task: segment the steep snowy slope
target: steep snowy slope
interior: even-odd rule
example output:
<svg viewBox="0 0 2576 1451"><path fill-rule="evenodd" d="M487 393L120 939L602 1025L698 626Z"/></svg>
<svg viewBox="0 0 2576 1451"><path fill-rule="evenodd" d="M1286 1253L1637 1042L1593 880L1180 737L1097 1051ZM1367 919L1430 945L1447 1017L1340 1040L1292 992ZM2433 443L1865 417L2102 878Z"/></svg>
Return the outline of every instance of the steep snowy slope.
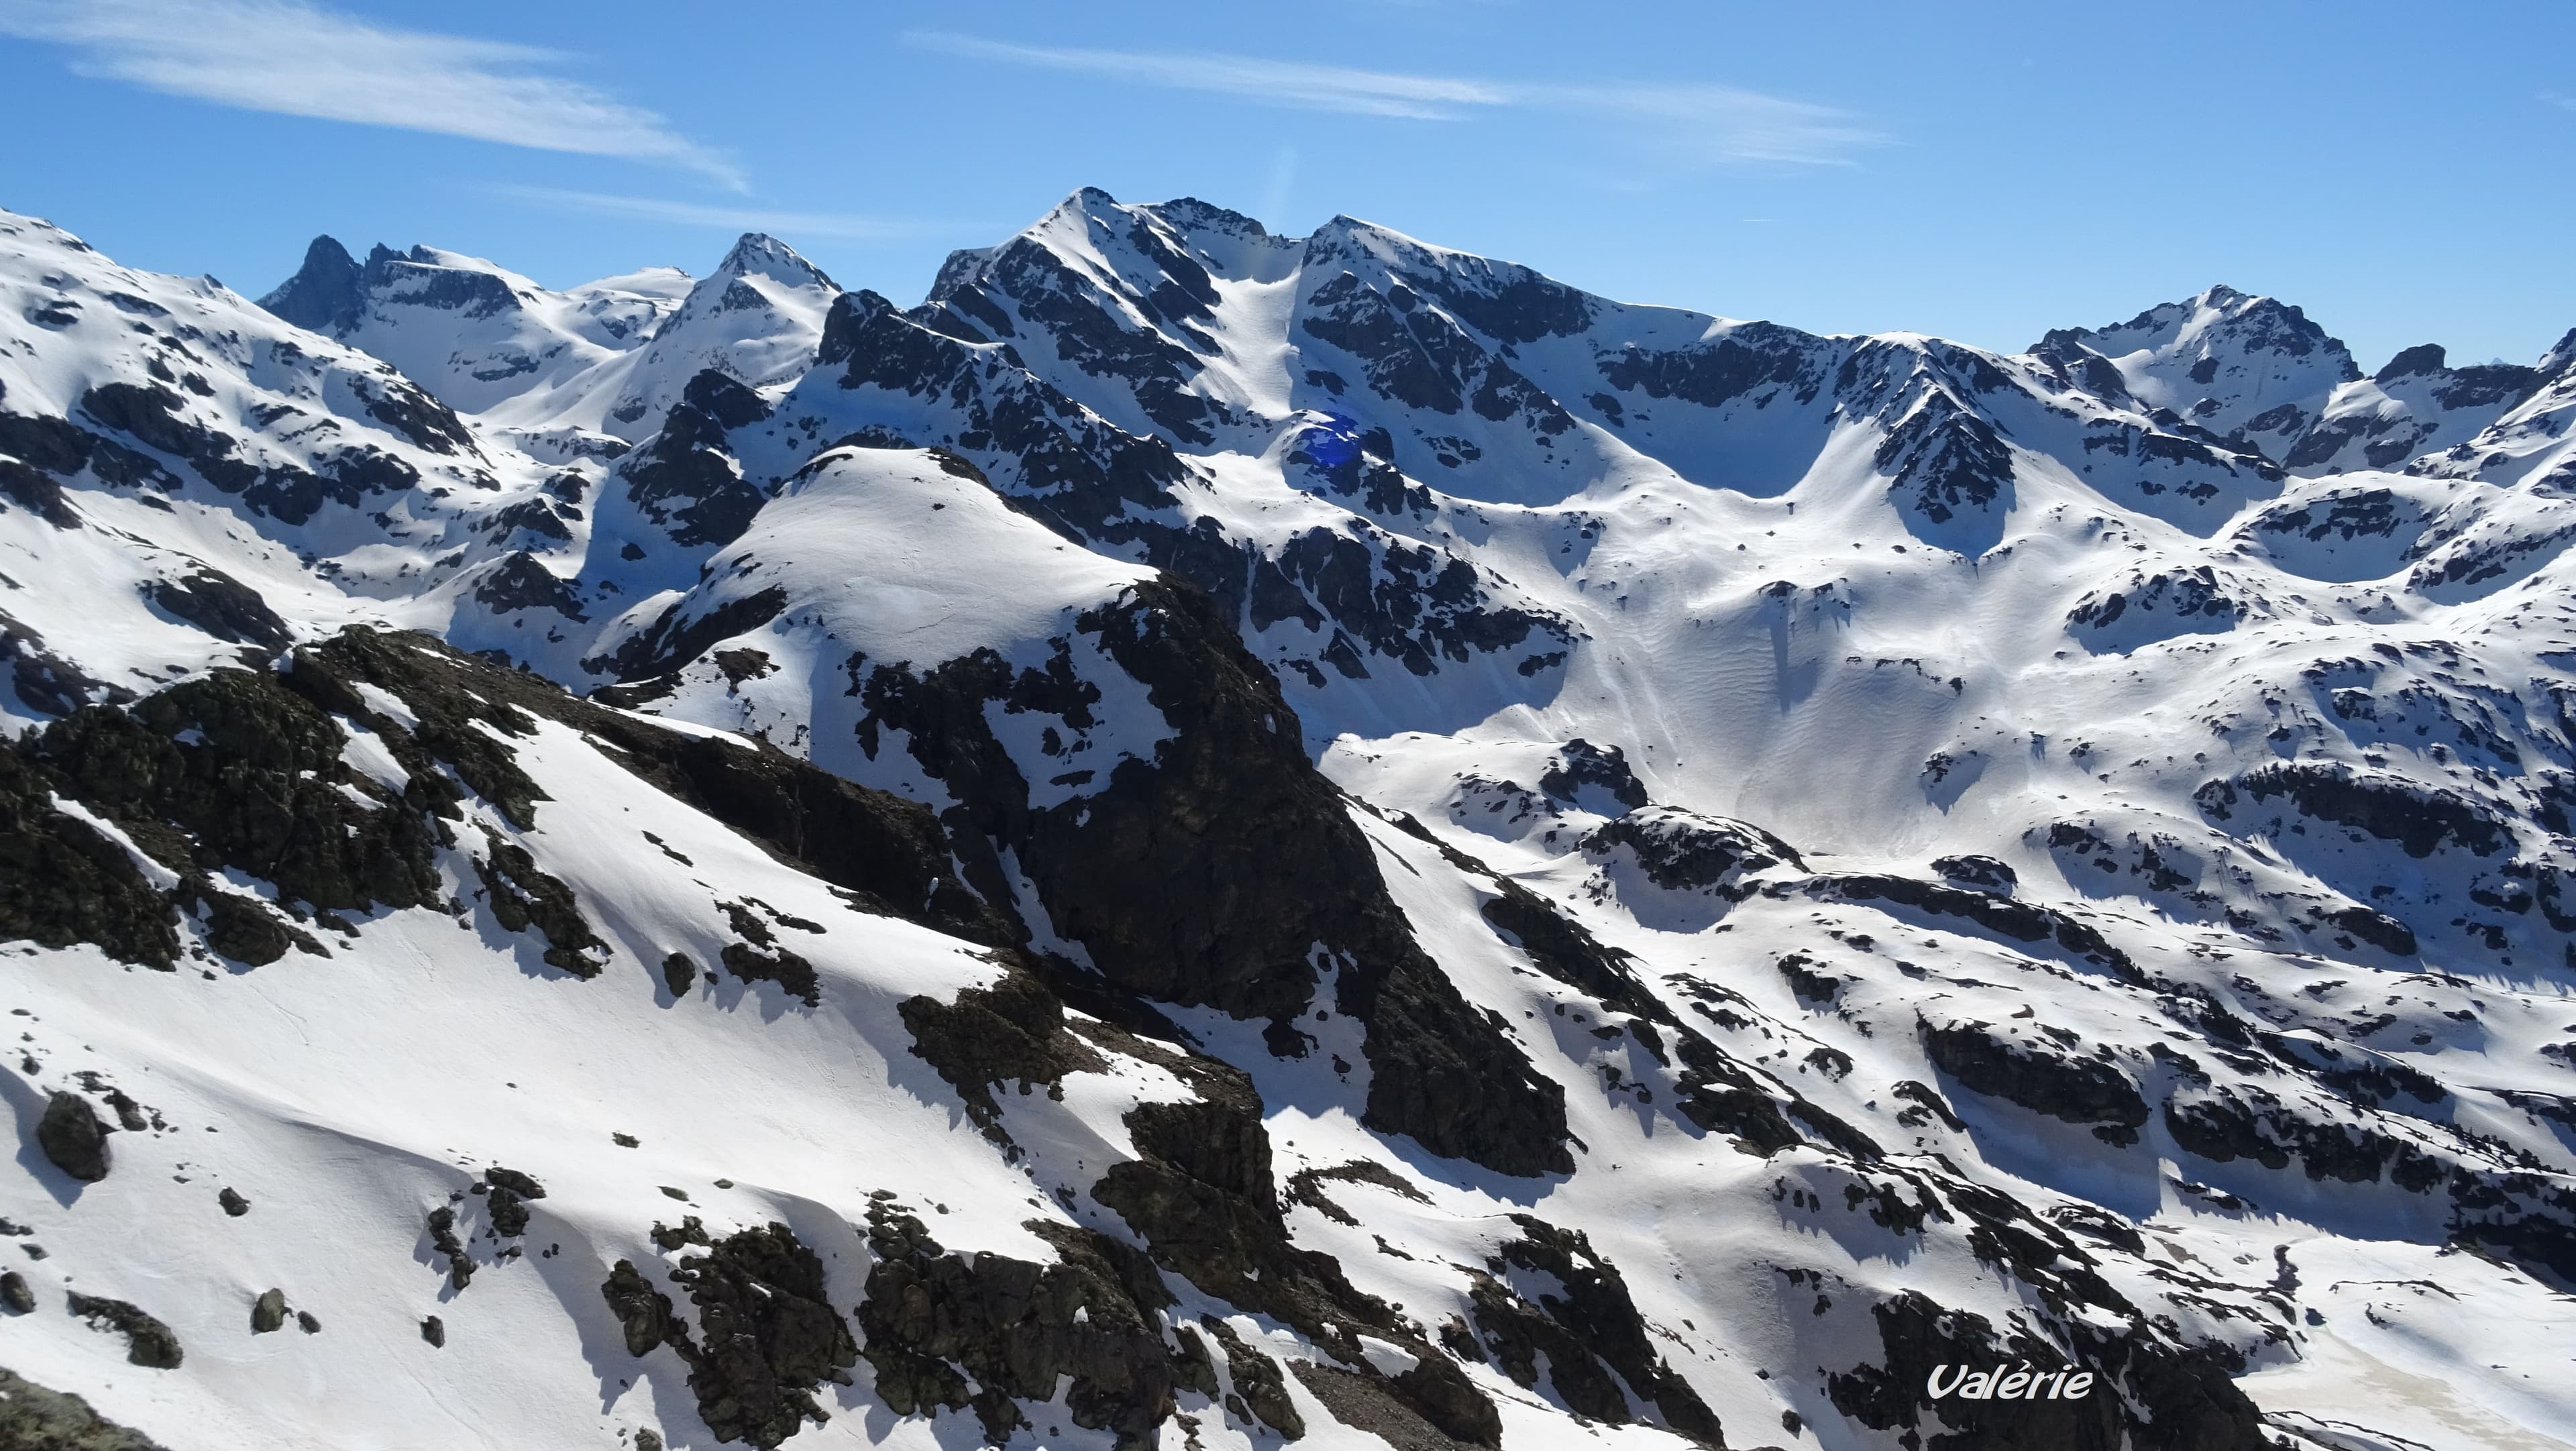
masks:
<svg viewBox="0 0 2576 1451"><path fill-rule="evenodd" d="M6 217L0 538L17 738L0 752L0 921L28 1034L10 1091L25 1145L0 1213L34 1245L0 1275L0 1363L164 1444L1319 1446L2319 1447L2576 1445L2562 1362L2576 1268L2576 913L2567 492L2556 487L2568 348L2527 369L2455 369L2417 349L2370 377L2296 309L2222 289L2008 358L1921 336L1830 337L1611 300L1346 218L1297 239L1196 201L1134 207L1086 190L999 247L953 256L918 308L836 288L779 244L753 237L687 292L647 274L556 295L455 253L316 253L260 310L208 285L124 272L43 223ZM2011 1399L1959 1395L1960 1374L2020 1369Z"/></svg>

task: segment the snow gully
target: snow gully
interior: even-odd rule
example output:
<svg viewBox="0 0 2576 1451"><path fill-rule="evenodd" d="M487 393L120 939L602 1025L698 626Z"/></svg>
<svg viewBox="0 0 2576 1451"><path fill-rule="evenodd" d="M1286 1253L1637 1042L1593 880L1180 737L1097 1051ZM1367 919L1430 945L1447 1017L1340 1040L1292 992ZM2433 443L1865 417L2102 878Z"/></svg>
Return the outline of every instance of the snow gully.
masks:
<svg viewBox="0 0 2576 1451"><path fill-rule="evenodd" d="M1971 1373L1968 1366L1959 1365L1946 1385L1942 1377L1955 1369L1946 1363L1935 1367L1927 1380L1927 1393L1935 1401L1955 1392L1963 1400L1989 1400L2077 1399L2089 1393L2096 1377L2089 1371L2031 1371L2024 1362L2016 1362L2012 1368Z"/></svg>

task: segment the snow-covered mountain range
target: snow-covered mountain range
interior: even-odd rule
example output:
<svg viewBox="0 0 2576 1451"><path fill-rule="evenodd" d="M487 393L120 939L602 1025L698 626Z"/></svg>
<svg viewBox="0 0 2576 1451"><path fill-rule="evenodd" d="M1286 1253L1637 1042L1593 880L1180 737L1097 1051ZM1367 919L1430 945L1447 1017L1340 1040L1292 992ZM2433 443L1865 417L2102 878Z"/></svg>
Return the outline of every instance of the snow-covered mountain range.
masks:
<svg viewBox="0 0 2576 1451"><path fill-rule="evenodd" d="M952 256L916 307L839 286L777 239L747 235L705 279L653 268L559 292L472 256L319 241L270 294L124 269L50 223L0 212L0 902L21 1151L0 1189L0 1444L198 1447L1215 1447L2438 1448L2576 1445L2576 615L2576 331L2531 365L2454 366L2431 344L2371 370L2294 306L2221 288L2003 355L1920 335L1831 336L1610 299L1344 217L1295 239L1199 201L1132 206L1086 189L1002 245Z"/></svg>

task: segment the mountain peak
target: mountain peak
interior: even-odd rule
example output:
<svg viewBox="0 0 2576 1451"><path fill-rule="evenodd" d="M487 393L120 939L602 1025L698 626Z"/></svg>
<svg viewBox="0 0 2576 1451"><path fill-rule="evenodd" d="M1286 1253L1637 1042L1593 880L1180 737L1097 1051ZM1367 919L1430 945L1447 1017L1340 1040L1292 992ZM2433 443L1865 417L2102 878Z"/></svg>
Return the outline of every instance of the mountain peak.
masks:
<svg viewBox="0 0 2576 1451"><path fill-rule="evenodd" d="M2373 382L2385 384L2403 377L2440 372L2446 365L2447 358L2446 349L2440 344L2429 343L2408 348L2399 352L2373 376Z"/></svg>
<svg viewBox="0 0 2576 1451"><path fill-rule="evenodd" d="M22 1155L0 1303L19 1311L10 1356L159 1444L405 1443L434 1402L477 1444L785 1445L958 1438L962 1418L1028 1442L1073 1404L1104 1444L1221 1438L1491 1446L1556 1445L1572 1418L1672 1444L1884 1445L1927 1412L1954 1440L2261 1451L2331 1412L2346 1444L2478 1443L2576 1444L2576 1412L2526 1419L2576 1323L2549 1288L2576 1277L2576 1155L2567 1139L2565 721L2576 656L2576 378L2409 349L2376 387L2295 308L2219 286L2009 358L1914 331L1827 336L1615 299L1342 215L1295 239L1193 198L1127 205L1087 188L993 249L955 254L920 307L835 287L775 238L745 235L708 279L639 272L558 292L465 253L316 244L274 308L356 321L329 338L0 213L0 816L0 939L18 1012ZM2446 1402L2348 1370L2364 1354L2443 1367ZM1687 1183L1705 1214L1621 1212ZM334 850L279 853L271 821Z"/></svg>
<svg viewBox="0 0 2576 1451"><path fill-rule="evenodd" d="M259 306L283 320L311 331L333 332L353 325L363 305L360 287L362 268L341 243L327 234L314 237L297 272L257 302Z"/></svg>
<svg viewBox="0 0 2576 1451"><path fill-rule="evenodd" d="M2538 360L2537 368L2544 374L2554 374L2576 363L2576 328L2572 328Z"/></svg>
<svg viewBox="0 0 2576 1451"><path fill-rule="evenodd" d="M1180 197L1145 208L1183 233L1195 234L1213 231L1235 237L1268 239L1273 236L1259 220L1233 210L1191 197Z"/></svg>
<svg viewBox="0 0 2576 1451"><path fill-rule="evenodd" d="M839 288L828 275L786 243L765 233L745 232L734 244L716 270L716 276L764 275L792 286L818 286L837 292Z"/></svg>

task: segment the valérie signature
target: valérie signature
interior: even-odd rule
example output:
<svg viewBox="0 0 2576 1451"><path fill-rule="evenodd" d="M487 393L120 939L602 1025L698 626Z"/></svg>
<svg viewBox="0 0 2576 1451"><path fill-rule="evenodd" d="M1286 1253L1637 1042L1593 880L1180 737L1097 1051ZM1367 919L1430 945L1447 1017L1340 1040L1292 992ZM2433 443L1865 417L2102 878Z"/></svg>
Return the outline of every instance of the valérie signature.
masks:
<svg viewBox="0 0 2576 1451"><path fill-rule="evenodd" d="M1953 1394L1968 1400L2077 1399L2091 1392L2096 1377L2090 1371L2056 1370L2030 1370L2025 1362L2016 1362L2012 1367L1972 1372L1969 1366L1937 1365L1927 1380L1927 1392L1934 1401ZM1955 1371L1948 1383L1944 1385L1944 1373Z"/></svg>

